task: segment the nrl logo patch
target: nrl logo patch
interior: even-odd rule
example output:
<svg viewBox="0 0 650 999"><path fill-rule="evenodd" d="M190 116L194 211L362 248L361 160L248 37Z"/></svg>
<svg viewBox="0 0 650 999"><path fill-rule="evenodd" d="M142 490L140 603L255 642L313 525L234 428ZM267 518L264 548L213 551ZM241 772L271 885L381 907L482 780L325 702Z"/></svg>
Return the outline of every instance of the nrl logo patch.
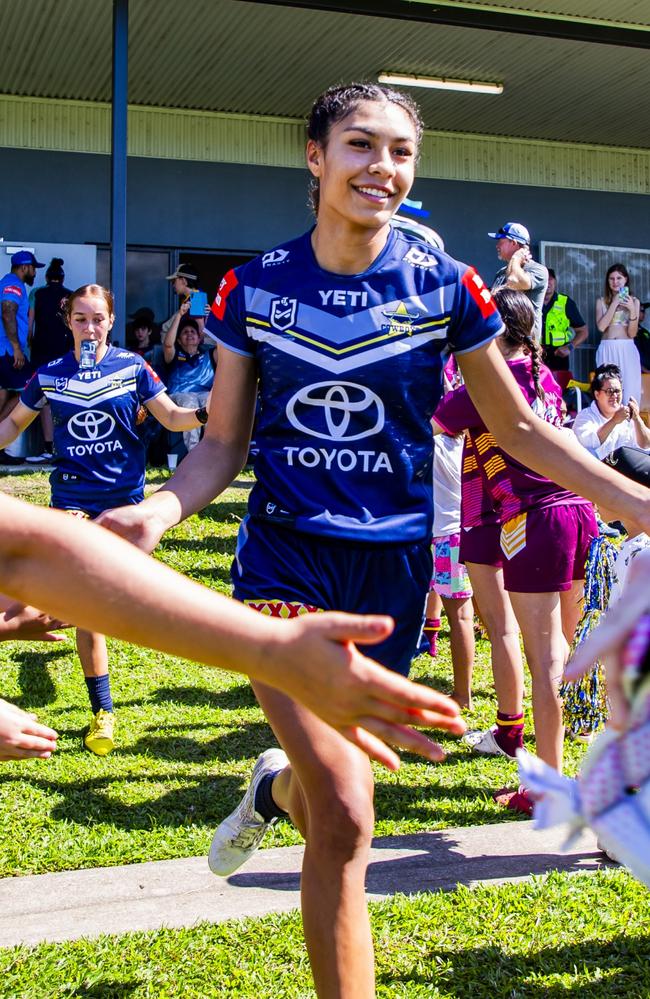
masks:
<svg viewBox="0 0 650 999"><path fill-rule="evenodd" d="M54 384L56 392L64 392L67 387L68 383L68 379L64 377L57 377Z"/></svg>
<svg viewBox="0 0 650 999"><path fill-rule="evenodd" d="M281 331L285 331L295 324L298 307L298 303L296 299L291 299L287 297L273 299L271 304L270 317L271 326Z"/></svg>

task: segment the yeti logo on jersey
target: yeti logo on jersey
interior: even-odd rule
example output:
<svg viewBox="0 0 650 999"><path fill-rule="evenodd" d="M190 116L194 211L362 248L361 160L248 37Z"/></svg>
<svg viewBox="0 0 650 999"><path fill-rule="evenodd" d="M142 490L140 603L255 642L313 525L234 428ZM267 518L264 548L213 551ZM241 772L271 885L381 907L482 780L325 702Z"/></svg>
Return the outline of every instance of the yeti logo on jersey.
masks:
<svg viewBox="0 0 650 999"><path fill-rule="evenodd" d="M90 410L75 414L68 422L68 431L76 440L87 443L104 440L111 434L115 426L115 420L110 414L94 410Z"/></svg>
<svg viewBox="0 0 650 999"><path fill-rule="evenodd" d="M289 250L278 249L270 251L262 256L262 264L263 268L280 264L288 260L289 254Z"/></svg>
<svg viewBox="0 0 650 999"><path fill-rule="evenodd" d="M430 268L437 266L438 264L436 257L421 250L416 247L411 247L404 256L403 260L415 267Z"/></svg>
<svg viewBox="0 0 650 999"><path fill-rule="evenodd" d="M60 393L64 392L67 387L68 383L68 379L65 377L57 377L55 380L55 390Z"/></svg>
<svg viewBox="0 0 650 999"><path fill-rule="evenodd" d="M410 312L407 306L401 301L395 308L391 309L382 310L382 314L389 320L389 324L385 324L381 327L384 332L388 332L396 334L405 334L412 335L413 331L412 327L412 323L420 317L420 313L416 311Z"/></svg>
<svg viewBox="0 0 650 999"><path fill-rule="evenodd" d="M297 300L286 297L272 299L270 317L271 326L281 331L285 331L295 324L297 315L298 305Z"/></svg>
<svg viewBox="0 0 650 999"><path fill-rule="evenodd" d="M286 409L287 418L292 426L299 431L308 435L331 441L354 441L380 433L384 426L385 412L382 400L365 386L347 382L327 381L303 387L290 399Z"/></svg>

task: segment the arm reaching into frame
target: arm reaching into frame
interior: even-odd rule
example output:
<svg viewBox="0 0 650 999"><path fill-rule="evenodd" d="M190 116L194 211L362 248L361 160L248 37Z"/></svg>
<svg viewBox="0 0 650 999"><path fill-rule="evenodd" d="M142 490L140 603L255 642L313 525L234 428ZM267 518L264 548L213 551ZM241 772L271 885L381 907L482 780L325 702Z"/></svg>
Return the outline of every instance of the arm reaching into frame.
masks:
<svg viewBox="0 0 650 999"><path fill-rule="evenodd" d="M0 495L0 526L0 551L3 590L18 600L27 600L90 631L97 631L211 666L245 673L299 701L388 769L398 769L399 757L389 747L389 743L439 762L444 756L441 748L411 726L442 728L459 736L466 728L452 699L383 668L356 650L355 643L374 644L383 640L393 628L390 618L327 613L308 615L288 621L270 619L195 583L146 556L131 545L94 524L74 520L61 512L32 507Z"/></svg>

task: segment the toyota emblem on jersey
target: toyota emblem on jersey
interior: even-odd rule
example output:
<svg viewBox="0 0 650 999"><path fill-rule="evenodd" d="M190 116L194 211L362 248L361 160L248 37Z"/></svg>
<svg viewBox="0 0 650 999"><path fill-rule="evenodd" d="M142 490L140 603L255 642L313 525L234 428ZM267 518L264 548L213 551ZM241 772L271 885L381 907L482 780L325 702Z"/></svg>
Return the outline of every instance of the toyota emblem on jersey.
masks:
<svg viewBox="0 0 650 999"><path fill-rule="evenodd" d="M383 401L365 386L347 382L329 381L303 387L290 399L286 409L287 418L294 428L308 435L330 441L352 441L375 435L382 430L385 420L385 411Z"/></svg>
<svg viewBox="0 0 650 999"><path fill-rule="evenodd" d="M270 317L271 326L281 331L285 331L296 322L298 304L297 300L286 297L272 299Z"/></svg>
<svg viewBox="0 0 650 999"><path fill-rule="evenodd" d="M68 422L68 431L76 440L86 443L104 440L111 434L115 426L115 420L110 414L93 410L89 410L73 415Z"/></svg>

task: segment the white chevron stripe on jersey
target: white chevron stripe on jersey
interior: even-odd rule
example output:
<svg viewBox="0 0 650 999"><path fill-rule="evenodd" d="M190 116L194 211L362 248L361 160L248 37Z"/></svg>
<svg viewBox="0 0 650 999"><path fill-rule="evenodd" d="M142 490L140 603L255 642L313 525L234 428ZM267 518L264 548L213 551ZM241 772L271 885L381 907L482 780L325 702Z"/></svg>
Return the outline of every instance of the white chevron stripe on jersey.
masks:
<svg viewBox="0 0 650 999"><path fill-rule="evenodd" d="M294 358L302 360L333 373L342 373L367 366L397 355L407 353L432 340L445 339L447 335L447 325L435 329L431 329L397 340L388 341L379 345L372 349L367 349L347 357L335 357L312 348L305 344L274 332L249 325L246 329L248 335L251 339L272 344L278 350Z"/></svg>

